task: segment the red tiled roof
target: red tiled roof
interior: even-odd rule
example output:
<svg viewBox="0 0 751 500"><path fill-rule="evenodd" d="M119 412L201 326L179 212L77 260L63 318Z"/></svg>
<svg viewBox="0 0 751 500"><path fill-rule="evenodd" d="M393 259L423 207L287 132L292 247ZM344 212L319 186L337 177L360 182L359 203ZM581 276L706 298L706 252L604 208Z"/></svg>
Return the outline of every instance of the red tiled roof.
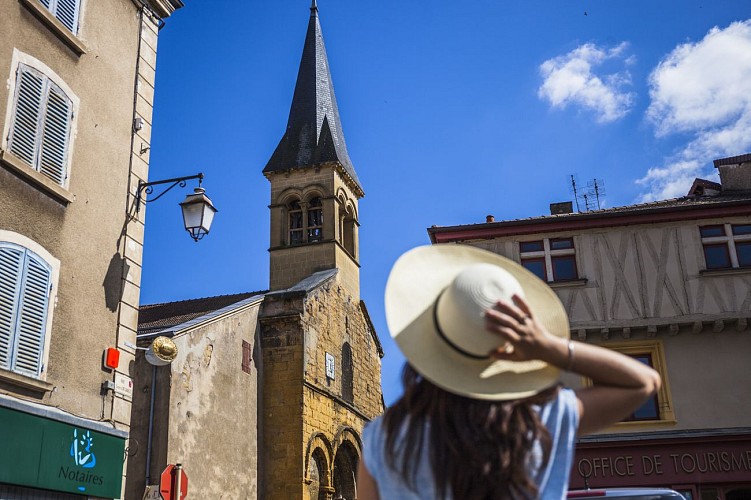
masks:
<svg viewBox="0 0 751 500"><path fill-rule="evenodd" d="M451 226L433 226L427 229L432 242L460 241L466 239L487 238L497 236L501 233L518 234L539 232L543 227L547 230L567 230L584 223L593 227L602 225L609 226L628 220L628 223L646 223L647 219L664 222L699 215L699 211L718 212L739 211L747 213L751 204L751 192L729 192L711 196L691 196L584 212L549 215L484 223L479 223Z"/></svg>
<svg viewBox="0 0 751 500"><path fill-rule="evenodd" d="M151 332L169 328L231 305L255 295L262 295L266 291L259 291L192 299L180 301L146 305L141 306L139 310L138 329L139 334Z"/></svg>

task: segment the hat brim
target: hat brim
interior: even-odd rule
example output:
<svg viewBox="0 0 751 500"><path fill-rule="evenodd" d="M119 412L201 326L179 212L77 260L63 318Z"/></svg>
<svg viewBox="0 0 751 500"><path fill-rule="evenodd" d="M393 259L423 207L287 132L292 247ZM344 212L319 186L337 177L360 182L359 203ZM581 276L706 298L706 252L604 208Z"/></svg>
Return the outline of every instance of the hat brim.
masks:
<svg viewBox="0 0 751 500"><path fill-rule="evenodd" d="M387 282L385 296L385 313L390 334L411 365L428 380L447 391L477 399L494 400L520 399L534 395L559 381L560 369L539 360L520 362L489 359L476 360L459 353L442 340L436 330L433 318L433 308L437 297L467 265L479 263L487 263L499 266L514 276L521 286L526 300L535 316L554 336L569 338L569 323L564 307L552 289L535 275L513 261L491 252L467 245L429 245L415 248L402 255L394 265ZM499 346L504 343L499 337Z"/></svg>

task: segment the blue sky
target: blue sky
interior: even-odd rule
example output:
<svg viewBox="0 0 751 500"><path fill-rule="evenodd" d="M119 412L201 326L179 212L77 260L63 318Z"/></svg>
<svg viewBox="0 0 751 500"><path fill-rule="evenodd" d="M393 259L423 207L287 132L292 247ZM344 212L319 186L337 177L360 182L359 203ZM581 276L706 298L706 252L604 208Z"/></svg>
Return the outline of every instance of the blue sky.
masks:
<svg viewBox="0 0 751 500"><path fill-rule="evenodd" d="M348 151L366 194L360 203L361 290L387 354L383 361L384 396L388 404L400 394L398 375L403 359L389 337L383 313L383 291L391 265L402 252L428 242L427 227L483 222L489 213L499 220L547 214L551 202L571 200L570 175L583 187L594 178L604 182L606 207L684 195L694 177L715 178L712 159L751 151L751 4L746 0L662 1L622 0L474 0L470 2L410 0L357 1L319 0L319 12ZM260 173L284 133L309 16L309 0L231 0L188 1L160 31L152 141L150 180L205 172L204 187L219 209L210 236L195 244L182 229L178 204L188 192L175 190L148 207L141 300L143 304L266 289L268 285L269 183Z"/></svg>

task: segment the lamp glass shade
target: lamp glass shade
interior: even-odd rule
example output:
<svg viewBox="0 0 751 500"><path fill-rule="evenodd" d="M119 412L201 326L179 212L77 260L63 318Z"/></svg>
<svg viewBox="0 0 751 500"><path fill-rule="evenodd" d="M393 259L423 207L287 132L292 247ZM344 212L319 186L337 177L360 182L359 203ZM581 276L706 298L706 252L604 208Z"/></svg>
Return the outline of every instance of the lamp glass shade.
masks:
<svg viewBox="0 0 751 500"><path fill-rule="evenodd" d="M194 240L197 241L207 234L208 234L212 223L214 215L217 211L210 199L206 196L204 188L195 188L194 193L187 196L184 201L180 203L183 215L184 223L186 229Z"/></svg>

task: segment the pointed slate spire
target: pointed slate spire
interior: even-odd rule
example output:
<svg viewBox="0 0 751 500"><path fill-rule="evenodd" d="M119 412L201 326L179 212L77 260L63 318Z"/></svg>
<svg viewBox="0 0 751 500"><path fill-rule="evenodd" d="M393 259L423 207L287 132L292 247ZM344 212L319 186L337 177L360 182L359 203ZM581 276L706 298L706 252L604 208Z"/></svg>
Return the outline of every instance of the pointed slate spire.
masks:
<svg viewBox="0 0 751 500"><path fill-rule="evenodd" d="M273 172L313 166L329 162L338 162L343 168L344 172L352 181L359 195L364 194L348 154L342 128L318 15L316 0L312 0L311 14L288 121L285 133L263 171L264 174Z"/></svg>

